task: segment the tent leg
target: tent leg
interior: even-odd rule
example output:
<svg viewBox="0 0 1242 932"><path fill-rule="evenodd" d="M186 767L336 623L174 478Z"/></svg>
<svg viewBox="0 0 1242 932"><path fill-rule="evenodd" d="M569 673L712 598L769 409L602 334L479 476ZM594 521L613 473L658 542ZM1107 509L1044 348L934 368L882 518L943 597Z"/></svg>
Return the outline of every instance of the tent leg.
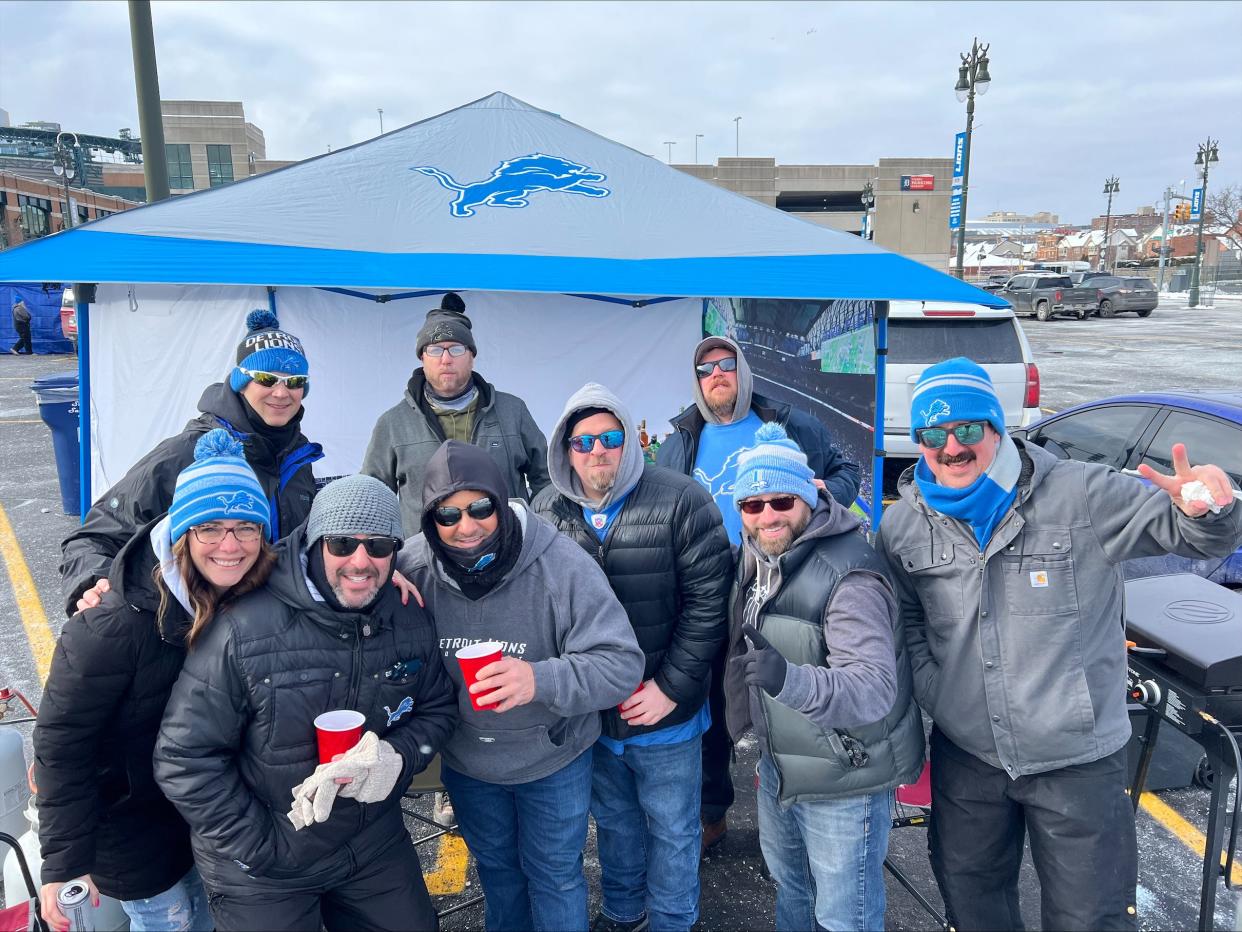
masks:
<svg viewBox="0 0 1242 932"><path fill-rule="evenodd" d="M276 290L273 286L268 286L267 289L269 305L269 309L273 314L277 314L276 297Z"/></svg>
<svg viewBox="0 0 1242 932"><path fill-rule="evenodd" d="M888 336L887 329L889 305L887 301L876 301L875 306L876 346L875 385L874 450L872 466L873 477L871 511L871 531L873 535L878 531L883 511L884 447L884 429L886 362L888 350Z"/></svg>
<svg viewBox="0 0 1242 932"><path fill-rule="evenodd" d="M90 351L89 303L79 299L76 303L78 358L79 394L80 484L80 520L84 522L93 501L91 490L92 468L91 430Z"/></svg>

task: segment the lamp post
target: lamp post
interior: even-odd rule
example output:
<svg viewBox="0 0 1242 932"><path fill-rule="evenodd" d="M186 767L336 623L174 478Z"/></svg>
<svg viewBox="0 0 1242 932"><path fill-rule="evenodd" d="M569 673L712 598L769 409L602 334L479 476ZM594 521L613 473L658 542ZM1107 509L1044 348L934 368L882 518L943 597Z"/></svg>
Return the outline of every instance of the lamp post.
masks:
<svg viewBox="0 0 1242 932"><path fill-rule="evenodd" d="M377 112L379 117L380 135L384 135L383 116L383 108L377 108Z"/></svg>
<svg viewBox="0 0 1242 932"><path fill-rule="evenodd" d="M869 180L863 187L860 200L864 207L864 238L869 240L873 238L873 233L871 217L871 211L875 201L874 191L872 183Z"/></svg>
<svg viewBox="0 0 1242 932"><path fill-rule="evenodd" d="M1189 307L1198 306L1203 248L1204 221L1206 212L1208 177L1210 164L1218 162L1218 140L1213 140L1209 137L1205 143L1199 145L1195 165L1202 166L1202 181L1200 195L1195 261L1188 300Z"/></svg>
<svg viewBox="0 0 1242 932"><path fill-rule="evenodd" d="M662 143L668 147L667 152L667 163L671 165L671 160L672 148L676 145L676 141L666 141Z"/></svg>
<svg viewBox="0 0 1242 932"><path fill-rule="evenodd" d="M956 274L959 279L963 279L964 247L966 224L972 130L976 93L983 96L990 85L990 74L988 70L988 45L982 44L975 37L970 53L962 53L958 79L955 89L958 100L967 102L967 118L963 156L963 168L960 222L957 239Z"/></svg>
<svg viewBox="0 0 1242 932"><path fill-rule="evenodd" d="M67 230L74 226L69 194L69 181L76 175L76 168L74 155L79 145L78 137L74 133L61 131L56 138L53 172L62 179L64 191L62 222L63 229ZM73 136L73 147L67 147L62 141L63 136Z"/></svg>
<svg viewBox="0 0 1242 932"><path fill-rule="evenodd" d="M1111 204L1114 194L1119 192L1119 180L1114 176L1106 179L1103 192L1108 196L1108 203L1106 215L1106 222L1099 266L1100 271L1111 271L1111 265L1109 261L1110 247L1109 239L1111 218Z"/></svg>
<svg viewBox="0 0 1242 932"><path fill-rule="evenodd" d="M740 124L741 116L736 116L733 121L735 124L735 157L740 157Z"/></svg>
<svg viewBox="0 0 1242 932"><path fill-rule="evenodd" d="M704 138L704 134L695 134L694 151L694 155L695 165L699 164L698 149L698 139Z"/></svg>

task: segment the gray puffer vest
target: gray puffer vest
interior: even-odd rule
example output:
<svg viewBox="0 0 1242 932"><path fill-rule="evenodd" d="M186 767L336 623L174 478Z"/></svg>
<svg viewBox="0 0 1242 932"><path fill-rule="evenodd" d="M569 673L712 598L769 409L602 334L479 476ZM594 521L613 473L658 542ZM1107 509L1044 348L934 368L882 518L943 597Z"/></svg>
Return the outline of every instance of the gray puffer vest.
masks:
<svg viewBox="0 0 1242 932"><path fill-rule="evenodd" d="M769 752L779 774L778 798L785 804L875 793L917 779L925 757L921 716L912 700L911 672L901 631L895 632L897 697L890 712L878 722L856 728L825 731L802 714L776 701L763 690L758 691L765 718ZM865 570L886 576L885 564L860 535L848 534L815 540L795 548L786 556L781 589L760 613L758 627L766 639L791 663L830 666L821 621L840 581L852 570ZM845 748L854 742L861 744L864 755L850 755Z"/></svg>

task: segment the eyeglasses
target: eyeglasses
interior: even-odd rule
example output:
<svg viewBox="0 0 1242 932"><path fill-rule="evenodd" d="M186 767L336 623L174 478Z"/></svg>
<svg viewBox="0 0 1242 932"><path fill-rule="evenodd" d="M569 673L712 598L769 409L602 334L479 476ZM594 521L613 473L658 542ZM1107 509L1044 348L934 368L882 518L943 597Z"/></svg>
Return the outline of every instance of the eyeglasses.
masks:
<svg viewBox="0 0 1242 932"><path fill-rule="evenodd" d="M280 376L270 372L251 370L241 368L242 372L262 387L269 388L273 387L279 383L284 385L288 390L297 390L306 388L310 378L305 375Z"/></svg>
<svg viewBox="0 0 1242 932"><path fill-rule="evenodd" d="M695 366L695 370L700 379L711 376L714 370L718 368L723 372L734 372L737 368L737 361L736 357L727 357L711 362L703 362Z"/></svg>
<svg viewBox="0 0 1242 932"><path fill-rule="evenodd" d="M365 548L367 555L373 558L386 558L403 545L401 540L389 537L374 537L361 539L347 536L324 536L322 540L326 543L329 554L336 557L348 557L354 554L360 545Z"/></svg>
<svg viewBox="0 0 1242 932"><path fill-rule="evenodd" d="M496 511L496 503L487 497L483 497L470 503L464 509L452 506L441 506L434 508L433 517L436 523L444 527L451 527L459 523L463 515L463 511L475 520L485 520L491 517Z"/></svg>
<svg viewBox="0 0 1242 932"><path fill-rule="evenodd" d="M192 527L191 531L199 542L203 544L220 544L230 532L238 543L250 543L259 539L263 531L262 525L246 522L232 527L227 527L217 524L208 523Z"/></svg>
<svg viewBox="0 0 1242 932"><path fill-rule="evenodd" d="M432 344L424 347L423 353L434 358L440 358L447 352L451 357L456 358L463 356L469 349L463 344L456 343L446 346Z"/></svg>
<svg viewBox="0 0 1242 932"><path fill-rule="evenodd" d="M766 506L770 506L775 512L787 512L793 509L799 500L797 496L781 496L769 500L749 499L740 502L738 507L744 513L752 516L761 514Z"/></svg>
<svg viewBox="0 0 1242 932"><path fill-rule="evenodd" d="M914 432L918 442L929 449L940 449L945 446L950 432L962 445L971 446L980 443L983 439L987 422L983 421L964 422L952 428L931 427L919 429Z"/></svg>
<svg viewBox="0 0 1242 932"><path fill-rule="evenodd" d="M613 450L623 446L625 435L623 429L615 429L598 434L582 434L569 437L567 442L571 450L581 454L590 454L594 448L596 440L600 442L605 450Z"/></svg>

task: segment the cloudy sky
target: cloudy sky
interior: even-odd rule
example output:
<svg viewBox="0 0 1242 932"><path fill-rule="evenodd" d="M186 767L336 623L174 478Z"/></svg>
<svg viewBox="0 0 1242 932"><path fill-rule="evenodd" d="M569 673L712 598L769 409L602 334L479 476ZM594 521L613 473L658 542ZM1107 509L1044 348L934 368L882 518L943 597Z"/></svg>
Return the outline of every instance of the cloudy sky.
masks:
<svg viewBox="0 0 1242 932"><path fill-rule="evenodd" d="M1122 180L1116 211L1156 202L1166 184L1193 186L1195 147L1209 135L1220 140L1220 164L1213 167L1212 186L1242 180L1242 2L1025 3L996 1L952 3L591 3L155 2L153 16L162 98L243 100L248 119L265 130L269 159L299 159L363 140L378 133L381 106L386 131L501 90L662 159L674 140L673 161L693 162L695 133L701 162L735 154L735 116L739 116L741 155L773 156L781 163L872 163L881 157L948 157L966 116L953 91L961 53L975 35L991 43L992 88L977 103L969 212L973 218L995 209L1056 212L1067 222L1084 222L1104 209L1103 180L1113 173ZM120 126L138 128L126 4L119 2L11 2L0 2L0 103L14 123L49 119L77 131L113 135Z"/></svg>

